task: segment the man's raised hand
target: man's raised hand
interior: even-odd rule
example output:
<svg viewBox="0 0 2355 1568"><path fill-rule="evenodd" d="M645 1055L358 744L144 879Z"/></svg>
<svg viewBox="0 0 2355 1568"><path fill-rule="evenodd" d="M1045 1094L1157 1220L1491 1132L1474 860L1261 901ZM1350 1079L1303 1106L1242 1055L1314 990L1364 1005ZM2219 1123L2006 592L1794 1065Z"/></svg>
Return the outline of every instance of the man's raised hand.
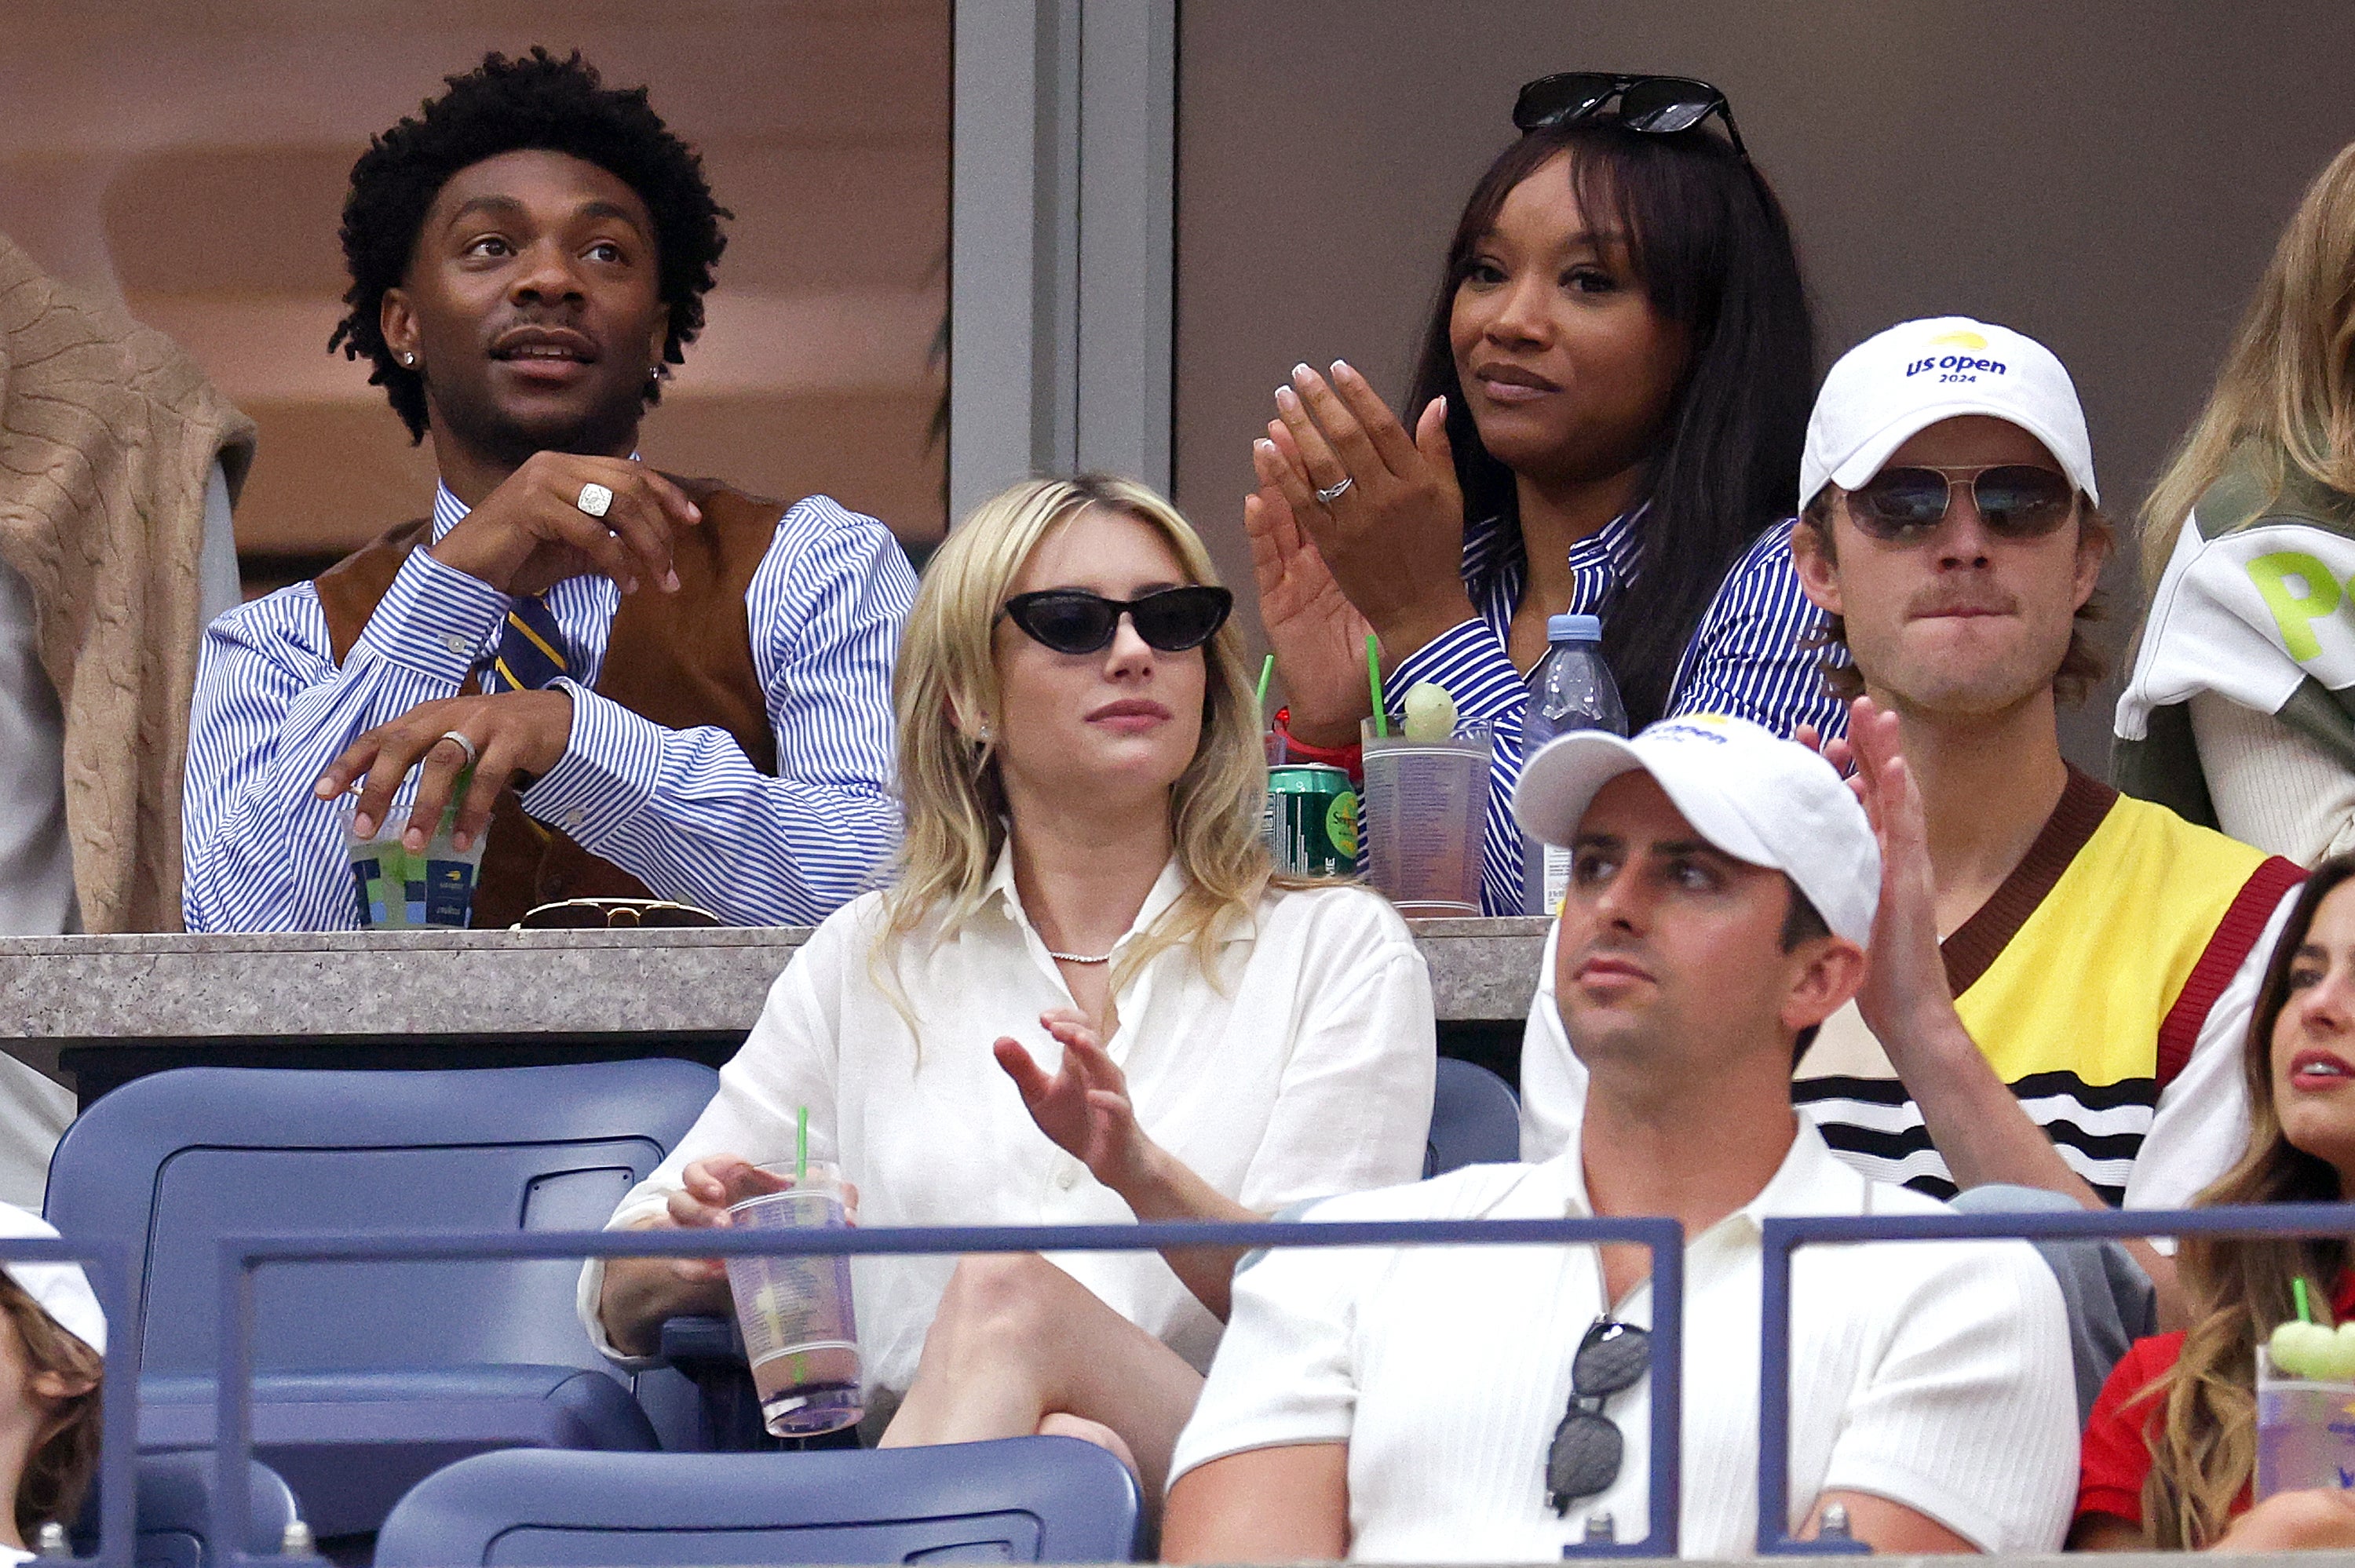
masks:
<svg viewBox="0 0 2355 1568"><path fill-rule="evenodd" d="M529 458L430 549L434 557L506 594L537 594L568 577L596 573L610 577L627 594L645 583L673 593L680 587L673 565L674 531L700 523L701 512L677 486L638 461L542 450ZM592 516L579 504L585 486L595 484L611 493L603 516Z"/></svg>

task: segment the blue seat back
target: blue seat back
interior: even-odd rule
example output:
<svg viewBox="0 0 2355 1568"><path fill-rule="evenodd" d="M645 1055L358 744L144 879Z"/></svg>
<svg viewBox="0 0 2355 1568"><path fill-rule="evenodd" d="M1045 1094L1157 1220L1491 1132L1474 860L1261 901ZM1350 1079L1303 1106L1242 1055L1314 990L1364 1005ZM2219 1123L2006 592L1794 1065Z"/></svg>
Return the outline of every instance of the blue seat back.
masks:
<svg viewBox="0 0 2355 1568"><path fill-rule="evenodd" d="M1444 1056L1437 1061L1433 1108L1423 1172L1425 1179L1473 1164L1511 1162L1519 1160L1518 1106L1511 1087L1499 1076L1476 1064Z"/></svg>
<svg viewBox="0 0 2355 1568"><path fill-rule="evenodd" d="M377 1541L375 1568L457 1568L487 1563L514 1568L636 1568L655 1564L894 1563L947 1562L1124 1562L1134 1556L1142 1509L1137 1485L1126 1467L1103 1449L1072 1438L1028 1437L926 1447L772 1454L615 1454L512 1450L479 1456L445 1467L414 1487L387 1518Z"/></svg>
<svg viewBox="0 0 2355 1568"><path fill-rule="evenodd" d="M144 1370L151 1374L208 1372L217 1362L218 1242L223 1235L296 1232L542 1230L601 1228L621 1197L672 1149L717 1089L710 1068L668 1059L429 1073L188 1068L143 1077L100 1098L66 1133L52 1161L47 1213L66 1235L134 1242L141 1253ZM600 1366L572 1311L576 1263L498 1261L459 1264L304 1264L265 1266L255 1277L257 1369L334 1371L508 1362Z"/></svg>
<svg viewBox="0 0 2355 1568"><path fill-rule="evenodd" d="M208 1451L139 1456L136 1470L134 1568L214 1568L207 1543L211 1529L215 1481L214 1457ZM262 1556L280 1552L285 1526L297 1517L293 1498L283 1478L257 1460L250 1465L250 1507L246 1551ZM86 1498L80 1519L69 1534L79 1555L93 1555L99 1546L99 1497L95 1485Z"/></svg>

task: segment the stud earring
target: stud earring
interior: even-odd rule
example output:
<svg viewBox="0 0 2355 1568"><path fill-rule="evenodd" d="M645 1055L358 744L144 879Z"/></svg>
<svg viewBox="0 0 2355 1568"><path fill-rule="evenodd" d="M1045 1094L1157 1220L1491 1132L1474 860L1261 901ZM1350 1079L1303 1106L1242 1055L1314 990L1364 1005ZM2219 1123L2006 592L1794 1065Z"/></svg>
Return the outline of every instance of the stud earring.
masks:
<svg viewBox="0 0 2355 1568"><path fill-rule="evenodd" d="M416 355L413 352L403 353L402 363L405 367L413 367L416 363Z"/></svg>
<svg viewBox="0 0 2355 1568"><path fill-rule="evenodd" d="M988 723L985 720L976 726L975 737L976 743L985 747L992 743L993 732Z"/></svg>

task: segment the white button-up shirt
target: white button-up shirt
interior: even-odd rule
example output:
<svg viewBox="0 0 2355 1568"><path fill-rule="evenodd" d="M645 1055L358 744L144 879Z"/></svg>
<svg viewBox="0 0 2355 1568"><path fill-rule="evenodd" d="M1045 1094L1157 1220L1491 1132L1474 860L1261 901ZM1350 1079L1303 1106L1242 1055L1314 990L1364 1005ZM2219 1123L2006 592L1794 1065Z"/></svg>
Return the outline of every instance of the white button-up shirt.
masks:
<svg viewBox="0 0 2355 1568"><path fill-rule="evenodd" d="M1012 1034L1051 1073L1062 1053L1039 1024L1040 1012L1074 1002L1015 892L1010 853L1001 856L980 910L943 938L925 931L900 944L896 965L875 949L883 923L879 894L863 896L822 924L780 977L745 1044L722 1071L720 1091L671 1156L622 1202L610 1225L624 1227L659 1213L687 1162L726 1151L760 1162L793 1159L796 1107L809 1107L811 1158L837 1160L859 1191L859 1222L869 1226L1127 1223L1127 1204L1041 1133L991 1051L996 1037ZM1222 1193L1264 1213L1298 1201L1413 1180L1422 1168L1432 1100L1436 1037L1427 970L1402 922L1381 897L1358 886L1273 893L1220 941L1215 974L1204 973L1189 942L1156 953L1114 994L1118 1030L1109 1042L1146 1133ZM869 1389L893 1397L908 1386L954 1257L857 1259L856 1313ZM1155 1252L1055 1255L1052 1259L1116 1310L1205 1368L1221 1328ZM1116 954L1167 913L1186 885L1174 860L1156 882ZM592 1262L581 1277L581 1313L593 1338L613 1355L596 1314L602 1273Z"/></svg>
<svg viewBox="0 0 2355 1568"><path fill-rule="evenodd" d="M1172 1476L1245 1448L1347 1442L1351 1557L1380 1563L1554 1561L1596 1510L1611 1513L1622 1542L1647 1529L1649 1378L1608 1400L1604 1409L1625 1437L1616 1482L1559 1519L1545 1502L1546 1457L1570 1397L1572 1356L1605 1306L1599 1257L1593 1247L1451 1247L1281 1251L1263 1254L1237 1273L1230 1330L1173 1460ZM2048 1267L2023 1242L1908 1243L1800 1249L1794 1260L1789 1525L1796 1530L1825 1489L1869 1492L1916 1510L1992 1553L2058 1550L2077 1483L2077 1427L2064 1308ZM1686 1556L1746 1556L1755 1550L1763 1216L1939 1213L1938 1201L1866 1180L1838 1162L1804 1118L1783 1164L1756 1198L1688 1244L1685 1264L1679 1552ZM1407 1188L1336 1199L1311 1210L1314 1220L1587 1217L1590 1213L1575 1129L1565 1153L1542 1164L1473 1167ZM1648 1283L1609 1309L1619 1321L1649 1325Z"/></svg>

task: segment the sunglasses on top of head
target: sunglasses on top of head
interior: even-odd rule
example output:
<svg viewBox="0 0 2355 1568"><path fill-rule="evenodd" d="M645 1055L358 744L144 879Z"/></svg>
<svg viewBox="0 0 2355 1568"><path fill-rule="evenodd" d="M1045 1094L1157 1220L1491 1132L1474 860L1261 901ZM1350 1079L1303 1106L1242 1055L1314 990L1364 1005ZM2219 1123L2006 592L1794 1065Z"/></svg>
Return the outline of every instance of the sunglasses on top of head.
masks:
<svg viewBox="0 0 2355 1568"><path fill-rule="evenodd" d="M1514 125L1524 132L1594 121L1612 122L1640 132L1669 134L1693 129L1713 113L1722 118L1732 147L1747 162L1749 156L1723 91L1709 82L1691 78L1617 73L1573 72L1546 76L1521 87L1513 113ZM1616 111L1605 108L1616 100Z"/></svg>
<svg viewBox="0 0 2355 1568"><path fill-rule="evenodd" d="M1179 652L1202 646L1221 628L1232 609L1232 594L1225 588L1194 585L1160 589L1124 602L1081 589L1051 589L1015 596L1005 602L1000 613L1035 641L1058 652L1076 655L1098 652L1114 641L1121 617L1127 614L1139 637L1156 651Z"/></svg>
<svg viewBox="0 0 2355 1568"><path fill-rule="evenodd" d="M2063 474L2037 465L2014 463L1967 467L1903 466L1885 469L1846 496L1849 518L1865 535L1885 542L1912 543L1926 537L1945 520L1955 491L1967 486L1981 520L1992 535L2011 540L2040 539L2054 532L2077 514L2078 492Z"/></svg>

